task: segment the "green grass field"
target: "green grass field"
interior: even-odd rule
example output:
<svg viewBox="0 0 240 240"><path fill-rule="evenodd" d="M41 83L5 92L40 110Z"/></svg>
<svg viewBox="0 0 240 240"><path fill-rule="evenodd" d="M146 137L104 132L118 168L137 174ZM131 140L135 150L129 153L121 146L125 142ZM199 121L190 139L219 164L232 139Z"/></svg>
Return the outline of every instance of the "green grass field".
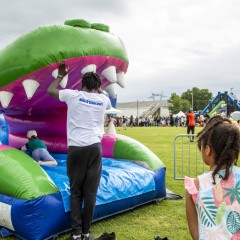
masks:
<svg viewBox="0 0 240 240"><path fill-rule="evenodd" d="M186 220L185 207L185 198L178 200L165 200L158 202L154 202L135 209L104 220L93 223L91 230L97 238L99 236L105 231L109 232L115 231L118 240L152 240L157 236L163 237L167 236L170 240L191 240ZM184 197L185 193L183 182L183 180L174 180L174 139L177 134L186 134L186 128L176 127L172 128L168 127L157 127L141 128L137 127L124 130L121 128L117 132L131 137L141 142L154 152L166 165L166 188ZM186 168L182 174L182 167L181 156L184 155L190 154L190 173L192 177L196 174L196 163L195 162L196 156L200 166L197 171L202 171L201 157L199 153L196 153L196 143L191 143L190 148L187 140L183 140L180 138L177 142L177 156L180 155L180 162L177 166L177 176L181 177L188 174L189 163L184 160L183 163ZM62 240L66 239L70 234L65 234L56 239ZM6 237L5 239L17 239L12 237ZM197 133L202 128L196 128Z"/></svg>

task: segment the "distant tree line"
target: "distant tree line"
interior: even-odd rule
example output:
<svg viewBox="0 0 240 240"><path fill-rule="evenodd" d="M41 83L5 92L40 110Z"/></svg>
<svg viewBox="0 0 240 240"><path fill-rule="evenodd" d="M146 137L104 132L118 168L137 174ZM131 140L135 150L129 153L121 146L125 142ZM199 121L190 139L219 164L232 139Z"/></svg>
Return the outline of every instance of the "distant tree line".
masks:
<svg viewBox="0 0 240 240"><path fill-rule="evenodd" d="M180 111L186 112L189 108L193 108L194 111L200 111L204 109L213 97L212 93L207 89L200 89L196 87L191 88L193 89L188 89L187 91L182 93L180 96L175 93L172 93L171 96L168 101L169 105L169 110L172 114L176 114Z"/></svg>

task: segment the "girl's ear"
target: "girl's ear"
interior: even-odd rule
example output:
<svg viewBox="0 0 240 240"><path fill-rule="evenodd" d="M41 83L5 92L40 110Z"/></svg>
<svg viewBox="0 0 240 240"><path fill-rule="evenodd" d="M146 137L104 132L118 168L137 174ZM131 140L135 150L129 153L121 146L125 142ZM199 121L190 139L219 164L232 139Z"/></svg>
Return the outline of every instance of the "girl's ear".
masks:
<svg viewBox="0 0 240 240"><path fill-rule="evenodd" d="M208 156L210 156L212 152L212 151L209 145L207 145L205 149L205 154Z"/></svg>

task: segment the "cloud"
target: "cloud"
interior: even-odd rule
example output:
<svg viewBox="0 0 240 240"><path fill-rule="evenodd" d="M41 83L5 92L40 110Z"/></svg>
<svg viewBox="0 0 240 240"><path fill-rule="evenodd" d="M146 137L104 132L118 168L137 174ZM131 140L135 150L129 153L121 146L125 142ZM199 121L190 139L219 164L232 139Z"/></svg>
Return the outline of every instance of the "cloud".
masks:
<svg viewBox="0 0 240 240"><path fill-rule="evenodd" d="M240 55L240 33L239 29L240 21L240 2L236 0L204 0L200 1L184 0L151 0L151 2L142 0L121 1L103 0L71 0L67 1L47 0L37 1L27 0L23 1L14 0L3 2L0 9L0 48L4 47L18 37L40 26L55 24L62 24L66 19L82 18L92 22L100 22L110 26L110 30L122 39L127 49L130 64L126 77L126 89L117 88L119 102L140 99L146 99L154 92L158 93L163 91L168 97L173 91L179 94L193 87L206 88L215 93L233 88L238 95L240 88L238 88L239 70L238 64Z"/></svg>
<svg viewBox="0 0 240 240"><path fill-rule="evenodd" d="M231 87L240 100L240 88L238 82L239 82L240 70L238 63L240 58L240 48L236 48L224 52L215 57L200 59L191 63L186 67L177 69L173 68L173 70L157 71L157 69L150 71L147 69L143 70L144 74L140 76L129 71L127 78L126 88L135 89L129 94L123 90L118 90L118 95L121 101L127 100L127 101L139 99L140 100L146 100L151 94L151 92L158 93L164 92L164 95L170 96L173 91L179 95L188 89L192 89L193 87L197 87L201 89L209 89L215 96L218 91L222 92L226 91L230 92ZM130 80L129 78L129 74L134 75Z"/></svg>
<svg viewBox="0 0 240 240"><path fill-rule="evenodd" d="M97 13L101 12L101 13L105 12L106 14L110 14L110 15L117 12L119 13L123 13L127 11L127 6L128 6L127 2L129 1L125 0L120 1L104 0L99 1L93 0L82 0L81 3L82 7L83 6L91 12L92 11ZM75 0L75 4L78 5L79 1L80 0Z"/></svg>
<svg viewBox="0 0 240 240"><path fill-rule="evenodd" d="M0 9L0 49L10 43L18 37L44 25L59 24L63 24L66 19L78 19L82 18L92 22L100 22L110 18L114 18L114 15L123 15L127 12L126 5L127 7L126 0L121 1L101 0L103 1L91 0L71 0L67 1L47 0L36 1L28 0L21 1L15 0L11 1L4 1ZM108 25L112 22L108 20L108 22L102 22Z"/></svg>
<svg viewBox="0 0 240 240"><path fill-rule="evenodd" d="M169 96L172 92L181 93L193 87L206 88L213 92L229 90L234 85L236 91L240 93L240 91L237 87L239 72L236 62L240 48L240 34L237 30L240 22L240 18L238 13L240 6L236 0L230 3L226 1L203 1L199 2L187 1L173 1L167 3L162 1L159 4L154 1L155 5L141 7L142 11L146 11L148 18L144 19L144 23L139 23L134 32L138 37L136 42L131 41L127 36L124 38L126 42L130 60L129 69L127 75L130 89L135 89L134 86L138 86L138 91L131 92L118 94L120 101L134 99L145 99L152 91L157 93L162 91ZM142 14L137 10L134 14ZM135 17L135 25L139 17ZM133 27L132 21L129 27Z"/></svg>

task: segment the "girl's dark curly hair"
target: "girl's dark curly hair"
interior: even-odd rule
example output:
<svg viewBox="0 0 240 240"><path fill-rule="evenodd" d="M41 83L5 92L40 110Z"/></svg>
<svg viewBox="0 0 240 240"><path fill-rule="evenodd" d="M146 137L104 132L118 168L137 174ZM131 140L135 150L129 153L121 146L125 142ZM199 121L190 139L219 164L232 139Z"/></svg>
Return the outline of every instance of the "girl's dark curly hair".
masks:
<svg viewBox="0 0 240 240"><path fill-rule="evenodd" d="M207 121L206 125L202 131L197 134L198 140L198 146L199 150L206 148L207 145L209 145L213 152L213 157L215 161L216 167L212 174L213 180L213 184L216 184L215 180L215 176L221 168L225 165L226 167L225 176L221 177L225 180L229 177L231 165L236 165L239 156L240 142L240 132L238 128L232 124L230 120L219 115L215 115Z"/></svg>
<svg viewBox="0 0 240 240"><path fill-rule="evenodd" d="M82 80L82 87L86 87L89 90L95 90L99 89L102 83L102 82L99 75L96 73L92 72L88 72L84 74Z"/></svg>

